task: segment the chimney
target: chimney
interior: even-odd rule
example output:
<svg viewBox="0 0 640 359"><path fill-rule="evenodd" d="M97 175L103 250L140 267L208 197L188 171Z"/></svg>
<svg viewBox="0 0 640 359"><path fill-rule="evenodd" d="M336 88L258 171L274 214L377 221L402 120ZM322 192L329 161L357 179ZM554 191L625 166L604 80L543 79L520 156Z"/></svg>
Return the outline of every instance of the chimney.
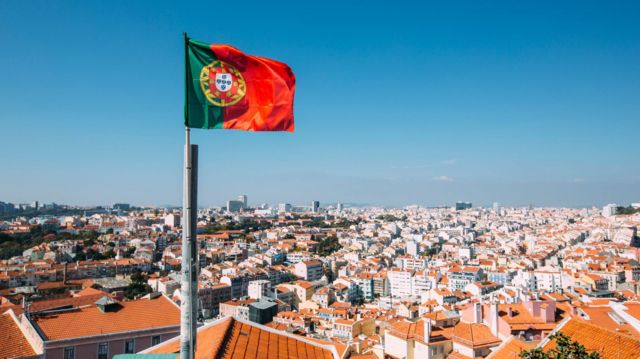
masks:
<svg viewBox="0 0 640 359"><path fill-rule="evenodd" d="M498 304L495 302L490 305L491 326L491 331L493 335L497 337L499 336L498 327L499 314L498 311Z"/></svg>
<svg viewBox="0 0 640 359"><path fill-rule="evenodd" d="M478 302L474 302L473 305L473 315L474 323L482 323L483 320L482 315L482 304Z"/></svg>
<svg viewBox="0 0 640 359"><path fill-rule="evenodd" d="M508 317L511 318L513 317L513 310L511 306L509 306L508 309Z"/></svg>
<svg viewBox="0 0 640 359"><path fill-rule="evenodd" d="M428 344L430 342L431 326L431 320L427 318L422 318L423 324L424 322L423 338L424 342Z"/></svg>

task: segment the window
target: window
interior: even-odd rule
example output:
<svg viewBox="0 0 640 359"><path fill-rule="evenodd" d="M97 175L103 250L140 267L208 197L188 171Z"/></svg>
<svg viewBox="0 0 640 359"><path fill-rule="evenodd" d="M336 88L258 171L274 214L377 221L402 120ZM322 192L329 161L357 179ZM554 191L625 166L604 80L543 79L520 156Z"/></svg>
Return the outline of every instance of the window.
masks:
<svg viewBox="0 0 640 359"><path fill-rule="evenodd" d="M108 343L99 343L98 345L98 349L97 358L100 359L108 359Z"/></svg>
<svg viewBox="0 0 640 359"><path fill-rule="evenodd" d="M75 348L73 347L69 347L64 349L64 359L75 359Z"/></svg>
<svg viewBox="0 0 640 359"><path fill-rule="evenodd" d="M161 339L159 335L155 336L154 335L151 339L151 345L154 346L160 344L160 339Z"/></svg>
<svg viewBox="0 0 640 359"><path fill-rule="evenodd" d="M135 352L135 341L134 339L130 339L125 341L125 353L127 354L131 354Z"/></svg>

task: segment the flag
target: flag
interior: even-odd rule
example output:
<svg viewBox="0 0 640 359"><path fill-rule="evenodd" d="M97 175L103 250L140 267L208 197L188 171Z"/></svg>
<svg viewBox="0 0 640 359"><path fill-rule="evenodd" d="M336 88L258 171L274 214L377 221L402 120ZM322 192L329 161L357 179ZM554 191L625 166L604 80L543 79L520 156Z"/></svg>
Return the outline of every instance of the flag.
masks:
<svg viewBox="0 0 640 359"><path fill-rule="evenodd" d="M295 87L295 77L289 66L281 62L262 57L248 55L229 45L207 44L186 38L185 49L186 62L185 117L185 126L192 128L215 129L230 129L250 131L294 131L293 106Z"/></svg>

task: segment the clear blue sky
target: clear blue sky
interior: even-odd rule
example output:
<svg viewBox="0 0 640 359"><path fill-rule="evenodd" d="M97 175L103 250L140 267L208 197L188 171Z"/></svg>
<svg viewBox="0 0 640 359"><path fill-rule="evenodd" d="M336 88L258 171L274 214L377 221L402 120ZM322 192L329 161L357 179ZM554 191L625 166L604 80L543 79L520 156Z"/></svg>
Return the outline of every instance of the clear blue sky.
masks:
<svg viewBox="0 0 640 359"><path fill-rule="evenodd" d="M481 206L496 201L509 205L585 206L640 201L640 3L636 1L554 1L322 2L208 1L0 1L0 200L18 202L35 200L84 205L126 202L144 205L181 203L183 128L183 31L202 41L231 44L246 52L288 62L297 76L296 134L193 130L193 142L200 144L200 205L216 205L241 193L248 194L250 203L304 203L316 199L326 203L338 201L390 205L439 205L465 199Z"/></svg>

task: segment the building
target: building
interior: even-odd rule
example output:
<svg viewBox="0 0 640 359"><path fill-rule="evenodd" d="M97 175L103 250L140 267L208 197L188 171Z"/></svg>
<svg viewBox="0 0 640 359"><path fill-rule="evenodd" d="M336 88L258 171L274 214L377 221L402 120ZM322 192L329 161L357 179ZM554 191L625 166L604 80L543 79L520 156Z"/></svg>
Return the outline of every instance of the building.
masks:
<svg viewBox="0 0 640 359"><path fill-rule="evenodd" d="M435 327L429 319L422 319L415 322L407 321L407 320L395 322L385 328L384 343L384 351L385 357L413 359L444 359L452 350L452 343L450 337L450 328Z"/></svg>
<svg viewBox="0 0 640 359"><path fill-rule="evenodd" d="M261 299L249 305L249 321L260 324L265 324L271 322L278 312L278 305L275 301L267 299Z"/></svg>
<svg viewBox="0 0 640 359"><path fill-rule="evenodd" d="M244 208L244 204L242 201L234 200L228 200L227 203L226 208L228 212L239 212Z"/></svg>
<svg viewBox="0 0 640 359"><path fill-rule="evenodd" d="M257 357L268 359L302 359L315 358L338 359L344 358L345 351L338 352L337 346L328 341L307 338L245 320L227 317L198 328L197 337L196 358L231 358L240 357L244 358ZM148 350L144 351L143 354L161 354L180 353L180 338L176 337Z"/></svg>
<svg viewBox="0 0 640 359"><path fill-rule="evenodd" d="M121 211L129 211L131 207L130 204L126 203L116 203L113 205L113 209Z"/></svg>
<svg viewBox="0 0 640 359"><path fill-rule="evenodd" d="M597 352L602 359L633 359L640 358L640 338L604 328L602 326L593 324L574 318L568 319L559 324L553 333L559 332L568 336L573 340L583 345L588 352ZM546 352L556 347L556 340L550 340L547 336L537 347Z"/></svg>
<svg viewBox="0 0 640 359"><path fill-rule="evenodd" d="M603 216L608 217L615 215L617 212L618 205L616 204L608 204L604 206L602 211L603 215Z"/></svg>
<svg viewBox="0 0 640 359"><path fill-rule="evenodd" d="M311 211L314 213L318 213L320 208L320 202L318 201L312 201L311 207Z"/></svg>
<svg viewBox="0 0 640 359"><path fill-rule="evenodd" d="M249 282L248 289L248 295L250 298L258 300L271 297L271 282L268 280L258 280Z"/></svg>
<svg viewBox="0 0 640 359"><path fill-rule="evenodd" d="M8 345L18 344L21 355L29 356L33 353L40 358L64 359L89 358L107 359L117 354L134 353L144 350L179 335L180 327L180 308L165 296L149 295L142 299L120 302L105 296L93 303L81 306L65 305L63 309L24 313L19 316L11 309L0 317L0 329L6 329L10 335L17 336L10 342L6 341L7 332L3 331L3 337L0 341L0 357L13 357L4 354ZM18 327L21 336L14 330ZM25 346L25 340L31 348Z"/></svg>
<svg viewBox="0 0 640 359"><path fill-rule="evenodd" d="M173 229L179 226L180 226L180 215L176 214L170 214L165 217L164 222L165 225Z"/></svg>
<svg viewBox="0 0 640 359"><path fill-rule="evenodd" d="M387 276L389 284L390 294L392 296L398 298L408 297L412 295L412 281L413 271L406 270L402 270L395 268L393 268L387 272Z"/></svg>
<svg viewBox="0 0 640 359"><path fill-rule="evenodd" d="M294 274L299 277L307 281L315 281L320 279L323 275L323 267L322 263L318 260L310 260L308 261L302 261L295 264L294 269Z"/></svg>
<svg viewBox="0 0 640 359"><path fill-rule="evenodd" d="M247 209L248 208L248 204L247 195L246 195L242 194L244 195L239 195L237 200L240 202L242 202L242 207L243 209Z"/></svg>
<svg viewBox="0 0 640 359"><path fill-rule="evenodd" d="M406 242L406 251L408 255L414 256L414 257L419 255L420 253L420 248L419 244L415 241L414 240L410 240Z"/></svg>
<svg viewBox="0 0 640 359"><path fill-rule="evenodd" d="M292 206L291 204L285 203L280 203L278 206L278 212L282 213L285 212L291 212Z"/></svg>
<svg viewBox="0 0 640 359"><path fill-rule="evenodd" d="M470 202L465 202L458 201L455 205L455 209L456 211L468 209L472 208L472 203Z"/></svg>
<svg viewBox="0 0 640 359"><path fill-rule="evenodd" d="M254 299L234 299L220 304L220 310L219 312L221 316L229 316L233 317L237 319L245 320L249 320L249 306L257 301Z"/></svg>

